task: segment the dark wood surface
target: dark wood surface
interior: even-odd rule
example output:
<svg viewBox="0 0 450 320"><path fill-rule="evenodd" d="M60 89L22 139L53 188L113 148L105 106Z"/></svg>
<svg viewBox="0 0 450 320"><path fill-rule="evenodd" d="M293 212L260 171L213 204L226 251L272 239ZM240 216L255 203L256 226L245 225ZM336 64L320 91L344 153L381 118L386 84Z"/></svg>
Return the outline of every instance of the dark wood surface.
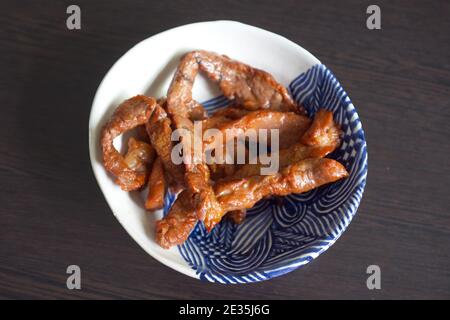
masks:
<svg viewBox="0 0 450 320"><path fill-rule="evenodd" d="M0 8L0 201L0 298L104 298L285 299L344 298L357 299L450 298L450 209L449 200L450 162L450 1L376 1L381 8L382 30L370 31L366 28L366 11L369 1L324 2L320 1L250 1L78 1L0 1ZM217 19L237 20L276 32L303 46L331 68L348 92L359 112L368 141L369 161L368 183L358 214L348 229L332 248L304 268L272 280L256 284L227 286L202 282L185 276L161 264L138 247L113 216L96 183L90 165L88 151L88 118L92 100L100 81L114 62L137 42L167 29L192 22ZM66 7L73 3L78 4L82 11L82 30L69 32L66 27ZM71 264L78 264L82 270L82 290L67 290L65 269ZM373 264L380 265L382 274L382 290L368 290L366 268Z"/></svg>

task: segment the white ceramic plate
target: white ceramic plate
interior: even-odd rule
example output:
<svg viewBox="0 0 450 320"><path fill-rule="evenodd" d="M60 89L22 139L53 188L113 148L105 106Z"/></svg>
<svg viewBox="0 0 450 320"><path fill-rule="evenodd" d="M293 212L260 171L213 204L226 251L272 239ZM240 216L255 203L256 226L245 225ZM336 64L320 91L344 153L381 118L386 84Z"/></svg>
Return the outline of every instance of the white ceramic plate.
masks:
<svg viewBox="0 0 450 320"><path fill-rule="evenodd" d="M248 25L231 21L215 21L190 24L172 29L150 37L137 44L127 52L116 62L103 79L95 95L89 121L89 148L93 171L100 187L114 215L130 235L143 249L160 262L180 272L199 279L198 273L183 258L177 248L166 250L160 248L154 240L154 221L162 217L162 212L150 213L144 210L139 194L124 192L113 182L113 178L107 173L102 164L99 143L99 134L102 126L120 102L137 94L143 94L155 97L165 96L180 57L186 52L196 49L215 51L269 72L281 83L286 86L295 78L320 62L307 51L298 45L276 34ZM194 87L194 98L199 102L221 95L200 76ZM120 148L121 142L119 137L115 143Z"/></svg>

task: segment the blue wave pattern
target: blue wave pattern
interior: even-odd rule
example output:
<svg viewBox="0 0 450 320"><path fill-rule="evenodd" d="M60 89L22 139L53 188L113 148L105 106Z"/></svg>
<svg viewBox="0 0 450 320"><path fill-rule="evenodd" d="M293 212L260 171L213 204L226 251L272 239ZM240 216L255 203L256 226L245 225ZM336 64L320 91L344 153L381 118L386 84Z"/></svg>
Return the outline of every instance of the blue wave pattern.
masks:
<svg viewBox="0 0 450 320"><path fill-rule="evenodd" d="M310 117L321 107L333 112L335 121L341 125L344 135L342 146L328 157L339 160L351 174L348 178L303 194L298 194L276 199L268 199L260 201L247 213L247 217L242 224L236 225L226 218L208 234L202 223L198 223L187 241L178 247L180 254L195 271L200 279L221 283L245 283L266 280L291 271L309 262L331 246L339 237L349 224L356 212L364 190L367 172L367 152L363 129L355 109L349 98L331 71L322 64L314 66L291 82L289 89L296 102L305 106ZM225 97L221 96L203 103L209 113L230 104ZM174 200L173 194L166 197L164 212L167 213Z"/></svg>

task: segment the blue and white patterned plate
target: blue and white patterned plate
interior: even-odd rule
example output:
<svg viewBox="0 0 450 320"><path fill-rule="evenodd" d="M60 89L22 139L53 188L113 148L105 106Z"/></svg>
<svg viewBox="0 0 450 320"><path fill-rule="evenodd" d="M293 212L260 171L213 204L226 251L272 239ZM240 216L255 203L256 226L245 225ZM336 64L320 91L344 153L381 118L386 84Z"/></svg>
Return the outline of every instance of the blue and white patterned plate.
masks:
<svg viewBox="0 0 450 320"><path fill-rule="evenodd" d="M289 272L311 261L331 246L345 230L355 215L363 193L367 174L367 149L361 122L351 101L331 71L304 49L284 38L261 29L230 21L218 21L193 24L173 29L143 41L128 52L114 65L105 77L97 92L92 108L90 122L90 154L94 173L108 203L119 221L133 238L153 257L172 268L195 278L222 283L245 283L266 280ZM341 162L351 175L347 178L306 193L284 197L283 201L261 200L250 210L244 222L238 226L226 218L208 234L200 222L184 244L170 250L162 250L154 241L154 221L166 213L174 199L173 195L167 195L164 212L148 213L142 208L142 201L139 196L122 192L113 182L102 167L98 144L99 129L120 101L137 93L160 96L165 94L180 54L196 48L216 51L268 71L279 81L287 86L296 101L304 105L311 117L321 107L333 112L335 121L341 125L344 135L341 147L328 156ZM194 91L194 96L200 101L208 100L203 104L210 111L226 106L229 102L222 96L210 99L219 93L200 80L200 84ZM154 47L166 53L163 57L155 53ZM176 39L178 47L171 47ZM154 58L157 62L149 63ZM119 91L116 95L110 93Z"/></svg>

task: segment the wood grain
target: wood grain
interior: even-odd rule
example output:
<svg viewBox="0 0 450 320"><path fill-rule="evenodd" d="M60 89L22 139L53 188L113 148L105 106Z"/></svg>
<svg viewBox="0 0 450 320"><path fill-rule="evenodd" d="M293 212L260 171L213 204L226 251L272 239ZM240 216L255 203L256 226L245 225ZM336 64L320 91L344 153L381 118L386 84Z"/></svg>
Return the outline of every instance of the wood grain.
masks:
<svg viewBox="0 0 450 320"><path fill-rule="evenodd" d="M330 2L286 0L275 4L270 1L197 1L74 1L82 8L82 30L70 31L65 27L66 8L72 1L48 1L2 1L0 5L0 94L2 106L0 133L0 298L99 299L164 299L168 298L201 299L319 299L340 298L359 299L450 298L450 208L448 183L450 179L450 33L450 1L376 1L382 11L382 30L369 31L365 25L367 1ZM237 20L276 32L307 48L334 72L356 105L366 133L369 155L368 184L357 216L338 242L319 258L301 269L270 281L255 284L226 286L200 282L169 269L146 254L127 234L112 215L95 181L89 164L87 124L91 103L97 86L111 65L134 44L166 29L192 22L217 19ZM71 264L80 265L82 270L82 290L66 290L66 267ZM366 289L366 267L371 264L380 265L382 272L382 290Z"/></svg>

